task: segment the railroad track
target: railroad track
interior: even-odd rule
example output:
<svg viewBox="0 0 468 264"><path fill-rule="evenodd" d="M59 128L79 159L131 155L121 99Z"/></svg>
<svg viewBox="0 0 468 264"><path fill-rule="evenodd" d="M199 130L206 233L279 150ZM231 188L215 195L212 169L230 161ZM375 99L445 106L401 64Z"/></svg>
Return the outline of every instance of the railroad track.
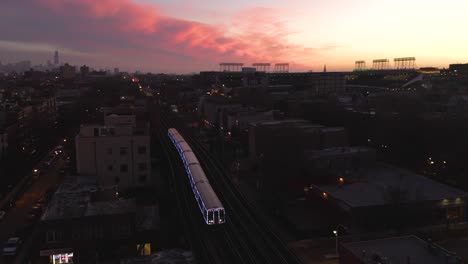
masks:
<svg viewBox="0 0 468 264"><path fill-rule="evenodd" d="M189 130L180 121L172 112L165 111L161 118L161 124L164 129L171 127L177 128L191 147L201 163L210 182L224 206L226 210L227 223L222 225L224 229L223 234L225 244L237 259L237 263L300 263L299 259L287 246L272 230L268 223L267 217L250 205L229 178L229 173L225 170L223 165L197 141Z"/></svg>

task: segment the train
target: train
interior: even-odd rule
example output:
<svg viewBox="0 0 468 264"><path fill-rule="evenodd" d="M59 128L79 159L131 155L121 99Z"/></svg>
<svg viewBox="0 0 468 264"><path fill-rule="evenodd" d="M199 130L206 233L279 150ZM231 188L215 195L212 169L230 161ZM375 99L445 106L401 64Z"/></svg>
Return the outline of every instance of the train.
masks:
<svg viewBox="0 0 468 264"><path fill-rule="evenodd" d="M191 188L200 211L207 225L214 225L226 223L226 216L224 207L211 186L196 156L193 152L190 146L175 128L168 128L168 136L177 150L185 168Z"/></svg>

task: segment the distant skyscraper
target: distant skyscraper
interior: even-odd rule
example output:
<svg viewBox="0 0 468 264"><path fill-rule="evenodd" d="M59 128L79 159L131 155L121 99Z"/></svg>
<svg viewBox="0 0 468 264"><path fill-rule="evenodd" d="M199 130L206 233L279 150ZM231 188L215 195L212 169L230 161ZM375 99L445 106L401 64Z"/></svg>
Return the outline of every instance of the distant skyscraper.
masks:
<svg viewBox="0 0 468 264"><path fill-rule="evenodd" d="M88 66L84 65L80 67L80 73L82 77L87 77L88 73L89 75L90 69Z"/></svg>
<svg viewBox="0 0 468 264"><path fill-rule="evenodd" d="M57 65L59 64L59 54L57 50L56 50L54 54L54 64Z"/></svg>

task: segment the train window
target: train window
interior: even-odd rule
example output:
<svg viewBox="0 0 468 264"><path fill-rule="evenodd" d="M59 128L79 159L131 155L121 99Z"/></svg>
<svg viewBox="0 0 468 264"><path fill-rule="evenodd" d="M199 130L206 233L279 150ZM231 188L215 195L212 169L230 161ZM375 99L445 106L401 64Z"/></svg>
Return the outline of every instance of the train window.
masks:
<svg viewBox="0 0 468 264"><path fill-rule="evenodd" d="M224 218L225 218L224 214L224 210L222 209L223 210L219 210L219 218L220 222L224 222L225 221Z"/></svg>
<svg viewBox="0 0 468 264"><path fill-rule="evenodd" d="M213 211L208 211L208 223L213 223L214 221L214 215Z"/></svg>

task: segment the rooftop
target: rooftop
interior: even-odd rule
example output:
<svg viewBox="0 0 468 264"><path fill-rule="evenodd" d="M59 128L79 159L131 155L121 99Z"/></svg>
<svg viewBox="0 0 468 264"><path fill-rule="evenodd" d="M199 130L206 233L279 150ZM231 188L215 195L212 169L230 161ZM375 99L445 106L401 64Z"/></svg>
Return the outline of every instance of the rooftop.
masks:
<svg viewBox="0 0 468 264"><path fill-rule="evenodd" d="M255 126L271 126L290 125L296 126L300 125L304 125L311 124L307 121L302 119L285 119L283 120L263 120L252 122L251 124Z"/></svg>
<svg viewBox="0 0 468 264"><path fill-rule="evenodd" d="M398 237L374 240L349 243L343 243L342 246L360 259L360 263L371 264L384 263L401 264L413 263L436 264L452 264L461 263L456 256L437 245L430 242L427 242L415 236L407 236L403 237Z"/></svg>
<svg viewBox="0 0 468 264"><path fill-rule="evenodd" d="M343 127L325 127L320 130L323 132L339 132L345 130L345 128Z"/></svg>
<svg viewBox="0 0 468 264"><path fill-rule="evenodd" d="M136 205L134 200L125 200L115 198L115 193L112 189L98 190L96 186L96 181L91 177L71 176L64 179L62 183L58 188L56 192L53 196L46 210L40 219L44 221L52 220L76 218L94 216L132 213L136 211ZM110 192L114 194L114 195L105 195ZM99 196L100 200L96 200Z"/></svg>
<svg viewBox="0 0 468 264"><path fill-rule="evenodd" d="M361 169L357 172L346 177L347 184L341 185L322 185L316 186L322 191L327 193L332 197L343 202L350 207L360 207L382 205L390 203L389 197L390 192L396 190L400 190L404 196L404 202L434 201L439 202L443 205L464 203L464 199L468 199L468 193L462 191L432 180L404 169L394 167L390 165L381 163L377 163L375 166Z"/></svg>
<svg viewBox="0 0 468 264"><path fill-rule="evenodd" d="M120 263L123 264L137 263L142 264L154 264L158 263L171 264L191 264L196 262L191 251L187 251L176 249L171 249L169 250L161 251L150 256L134 258L121 260Z"/></svg>
<svg viewBox="0 0 468 264"><path fill-rule="evenodd" d="M313 150L307 151L308 156L313 159L316 158L331 156L352 154L366 152L372 152L376 151L372 148L363 146L356 146L352 147L341 147L329 148L321 150Z"/></svg>

